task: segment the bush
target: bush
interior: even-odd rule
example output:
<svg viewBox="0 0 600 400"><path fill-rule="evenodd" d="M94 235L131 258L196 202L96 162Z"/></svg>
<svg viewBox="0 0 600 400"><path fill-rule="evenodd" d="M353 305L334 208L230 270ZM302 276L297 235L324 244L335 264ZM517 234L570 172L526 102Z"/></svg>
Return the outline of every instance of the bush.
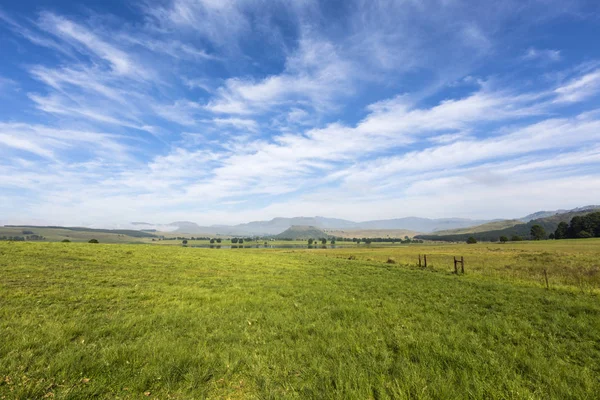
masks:
<svg viewBox="0 0 600 400"><path fill-rule="evenodd" d="M65 239L61 241L64 243L68 243L72 242L68 239Z"/></svg>
<svg viewBox="0 0 600 400"><path fill-rule="evenodd" d="M476 241L475 237L472 236L468 238L466 242L468 244L473 244L477 243L477 239Z"/></svg>
<svg viewBox="0 0 600 400"><path fill-rule="evenodd" d="M100 242L96 239L91 239L87 242L90 243L96 244Z"/></svg>

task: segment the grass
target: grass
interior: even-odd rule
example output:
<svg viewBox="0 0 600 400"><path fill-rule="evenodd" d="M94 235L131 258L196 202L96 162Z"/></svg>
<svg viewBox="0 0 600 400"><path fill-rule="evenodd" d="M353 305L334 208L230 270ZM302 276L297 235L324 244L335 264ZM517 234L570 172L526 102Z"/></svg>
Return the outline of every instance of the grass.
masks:
<svg viewBox="0 0 600 400"><path fill-rule="evenodd" d="M371 261L384 262L390 257L398 263L410 266L418 265L418 254L427 255L428 267L438 271L453 271L453 257L464 257L466 273L482 277L499 279L503 281L519 282L541 286L545 286L544 270L545 270L551 287L567 287L586 293L600 293L600 239L587 239L585 240L534 241L500 243L457 244L445 243L432 243L419 245L381 246L374 247L362 246L353 248L332 250L328 255L346 258L353 257L360 261Z"/></svg>
<svg viewBox="0 0 600 400"><path fill-rule="evenodd" d="M598 241L582 245L582 250L570 250L561 243L510 245L497 252L494 247L436 246L326 250L217 250L162 246L0 242L0 399L50 398L61 399L100 398L187 398L334 399L493 398L592 399L600 392L600 306L597 296L560 286L550 290L479 272L456 276L439 267L431 271L382 262L392 254L399 262L413 260L415 255L426 250L435 259L460 250L468 258L467 271L476 270L476 253L488 261L493 254L512 263L515 254L569 254L579 261L598 259Z"/></svg>

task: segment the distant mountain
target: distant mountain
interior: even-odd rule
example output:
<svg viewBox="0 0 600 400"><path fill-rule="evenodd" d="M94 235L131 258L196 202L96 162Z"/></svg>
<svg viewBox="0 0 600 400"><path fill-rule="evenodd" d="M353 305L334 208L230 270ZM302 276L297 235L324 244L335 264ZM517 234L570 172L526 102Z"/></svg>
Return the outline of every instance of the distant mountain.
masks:
<svg viewBox="0 0 600 400"><path fill-rule="evenodd" d="M157 231L168 231L178 233L216 235L237 236L276 235L293 226L312 226L322 230L407 230L415 232L428 233L469 228L489 223L501 223L505 220L488 220L457 218L449 218L435 219L412 217L358 222L342 219L318 216L314 217L300 217L286 218L280 217L265 221L256 221L235 225L223 225L201 226L191 221L177 221L167 225L155 225L144 222L130 223L142 229L157 229ZM584 211L598 206L587 206L572 210L542 211L518 219L522 222L528 222L532 220L554 215L558 213Z"/></svg>
<svg viewBox="0 0 600 400"><path fill-rule="evenodd" d="M484 232L503 229L509 228L522 223L522 221L518 220L502 220L498 221L490 222L483 224L465 228L455 229L450 230L438 231L432 232L436 235L444 236L445 235L454 235L470 233L475 233Z"/></svg>
<svg viewBox="0 0 600 400"><path fill-rule="evenodd" d="M397 219L357 222L347 220L317 216L313 217L275 218L268 221L257 221L231 226L224 225L200 226L192 222L184 221L174 222L168 225L177 227L175 232L186 233L208 233L237 236L248 235L276 235L293 226L312 226L322 230L407 230L415 232L432 232L437 230L462 228L481 224L490 221L486 220L475 220L454 218L442 219L433 219L410 217Z"/></svg>
<svg viewBox="0 0 600 400"><path fill-rule="evenodd" d="M455 229L463 228L482 224L491 221L487 220L476 220L456 218L437 219L433 219L413 217L395 219L369 221L358 223L355 229L402 229L420 232L432 232L440 230Z"/></svg>
<svg viewBox="0 0 600 400"><path fill-rule="evenodd" d="M569 223L573 217L587 214L596 211L600 211L600 206L596 209L592 208L594 206L589 206L576 209L580 211L571 211L564 213L560 213L545 217L532 220L526 223L522 223L503 229L494 230L471 233L451 234L443 235L435 234L428 234L415 236L419 239L441 241L464 242L471 236L475 237L479 241L498 241L500 236L505 236L510 239L513 236L519 236L524 239L528 239L530 235L530 230L533 225L538 225L542 226L548 235L554 232L560 222L564 222Z"/></svg>
<svg viewBox="0 0 600 400"><path fill-rule="evenodd" d="M318 228L313 226L308 226L294 225L279 234L274 236L275 239L307 239L311 238L316 239L323 238L327 238L331 235L329 235Z"/></svg>
<svg viewBox="0 0 600 400"><path fill-rule="evenodd" d="M540 211L526 216L518 219L523 222L528 222L537 219L549 217L559 214L562 214L574 212L581 212L593 210L600 209L600 205L589 205L582 207L576 208L569 210L559 209L561 210L547 211Z"/></svg>

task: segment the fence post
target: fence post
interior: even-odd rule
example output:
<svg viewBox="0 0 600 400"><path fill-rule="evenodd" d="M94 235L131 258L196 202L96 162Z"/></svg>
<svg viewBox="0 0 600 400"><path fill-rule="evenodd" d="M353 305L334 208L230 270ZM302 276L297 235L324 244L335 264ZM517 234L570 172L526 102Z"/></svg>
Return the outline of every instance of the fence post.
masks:
<svg viewBox="0 0 600 400"><path fill-rule="evenodd" d="M424 257L424 267L427 268L427 258L425 254Z"/></svg>
<svg viewBox="0 0 600 400"><path fill-rule="evenodd" d="M454 273L457 274L458 274L457 264L457 260L455 256L454 257Z"/></svg>
<svg viewBox="0 0 600 400"><path fill-rule="evenodd" d="M419 253L419 266L421 269L422 264L421 266L421 256Z"/></svg>
<svg viewBox="0 0 600 400"><path fill-rule="evenodd" d="M464 274L464 258L465 257L461 256L461 273Z"/></svg>

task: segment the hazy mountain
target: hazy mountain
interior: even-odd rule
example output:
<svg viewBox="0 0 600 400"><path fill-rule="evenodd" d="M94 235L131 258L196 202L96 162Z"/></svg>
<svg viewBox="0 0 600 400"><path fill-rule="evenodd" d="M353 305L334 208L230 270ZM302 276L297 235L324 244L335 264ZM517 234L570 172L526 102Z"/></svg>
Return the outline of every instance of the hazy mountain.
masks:
<svg viewBox="0 0 600 400"><path fill-rule="evenodd" d="M188 233L211 233L225 235L276 235L294 226L311 226L323 230L407 230L426 233L439 230L463 228L481 224L490 221L484 220L475 220L454 218L440 219L432 219L411 217L396 219L356 222L347 220L317 216L313 217L275 218L268 221L255 221L231 226L223 225L215 225L207 227L200 226L192 222L185 221L173 222L169 226L177 226L175 232Z"/></svg>
<svg viewBox="0 0 600 400"><path fill-rule="evenodd" d="M402 229L420 232L433 232L439 230L458 229L478 225L489 222L489 220L476 220L456 218L437 219L433 219L414 217L408 217L396 219L369 221L358 223L355 229Z"/></svg>
<svg viewBox="0 0 600 400"><path fill-rule="evenodd" d="M540 211L526 216L518 219L523 222L528 222L537 219L544 218L552 216L559 214L563 214L573 212L580 212L592 210L600 208L600 205L587 205L589 206L580 207L569 210L559 209L561 210L547 211Z"/></svg>
<svg viewBox="0 0 600 400"><path fill-rule="evenodd" d="M286 218L280 217L265 221L256 221L235 225L223 225L201 226L191 221L179 221L162 226L164 231L172 231L177 233L227 235L237 236L270 235L276 235L294 226L311 226L323 230L408 230L423 233L461 229L473 227L488 223L502 222L504 220L487 220L456 218L447 218L435 219L412 217L358 222L341 219L318 216L314 217L300 217ZM578 212L598 208L598 206L587 206L570 210L540 211L519 219L519 221L528 222L532 220L569 212ZM143 222L136 222L131 225L136 225L142 229L148 229L151 225L161 232L161 226L151 224Z"/></svg>

